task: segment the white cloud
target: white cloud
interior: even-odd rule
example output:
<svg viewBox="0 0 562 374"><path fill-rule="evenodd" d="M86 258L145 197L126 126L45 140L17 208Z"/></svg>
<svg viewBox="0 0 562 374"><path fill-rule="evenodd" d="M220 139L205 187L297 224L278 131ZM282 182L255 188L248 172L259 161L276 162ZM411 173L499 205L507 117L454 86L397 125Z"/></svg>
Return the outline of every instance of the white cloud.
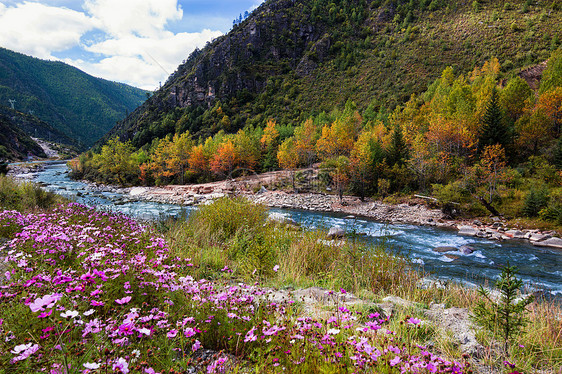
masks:
<svg viewBox="0 0 562 374"><path fill-rule="evenodd" d="M154 36L163 30L168 21L181 20L183 13L182 9L177 5L177 0L85 0L84 9L99 22L99 27L113 36L120 37L135 34L146 37Z"/></svg>
<svg viewBox="0 0 562 374"><path fill-rule="evenodd" d="M84 48L88 51L108 57L97 63L71 62L84 70L111 80L123 81L141 88L150 89L156 88L157 82L164 82L169 74L173 73L179 64L197 47L201 48L210 40L221 35L218 31L204 30L199 33L182 33L174 34L170 32L161 32L158 37L150 38L143 38L131 35L116 39L109 39Z"/></svg>
<svg viewBox="0 0 562 374"><path fill-rule="evenodd" d="M201 48L210 40L223 34L219 31L203 30L199 32L187 33L173 33L167 29L169 23L182 20L184 13L177 0L83 0L79 2L72 0L19 0L15 5L6 5L0 2L0 46L37 57L47 59L56 59L53 54L62 58L64 62L80 68L89 74L111 80L123 82L146 89L155 89L159 82L163 82L196 47ZM78 53L75 46L92 55ZM74 53L66 52L74 48ZM90 30L95 33L86 35Z"/></svg>
<svg viewBox="0 0 562 374"><path fill-rule="evenodd" d="M0 6L0 46L41 58L52 58L52 52L63 51L78 45L82 35L93 28L92 20L83 13L66 8L53 7L31 2L25 2L13 7Z"/></svg>

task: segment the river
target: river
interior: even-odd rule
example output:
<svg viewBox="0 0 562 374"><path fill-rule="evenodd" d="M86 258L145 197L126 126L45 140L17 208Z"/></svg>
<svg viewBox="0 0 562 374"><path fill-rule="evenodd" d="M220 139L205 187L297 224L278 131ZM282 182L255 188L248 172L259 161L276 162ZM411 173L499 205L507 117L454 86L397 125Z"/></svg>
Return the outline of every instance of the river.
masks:
<svg viewBox="0 0 562 374"><path fill-rule="evenodd" d="M542 290L548 295L562 297L562 251L536 247L525 241L514 240L501 242L472 237L457 236L456 231L432 227L398 224L387 224L366 219L335 214L293 210L271 209L290 217L304 227L313 228L328 228L337 224L346 230L363 234L360 238L370 243L377 243L383 240L395 252L409 258L435 277L445 281L452 280L469 284L492 283L500 273L500 266L509 263L518 267L519 275L530 288ZM49 165L35 176L34 181L40 183L46 189L70 198L80 203L123 213L141 219L154 219L187 215L195 208L169 204L163 204L145 201L130 201L126 195L116 192L102 192L83 182L70 180L66 164L54 163ZM459 252L448 252L453 258L432 250L436 247L443 246L459 247L466 244L476 250L467 256Z"/></svg>

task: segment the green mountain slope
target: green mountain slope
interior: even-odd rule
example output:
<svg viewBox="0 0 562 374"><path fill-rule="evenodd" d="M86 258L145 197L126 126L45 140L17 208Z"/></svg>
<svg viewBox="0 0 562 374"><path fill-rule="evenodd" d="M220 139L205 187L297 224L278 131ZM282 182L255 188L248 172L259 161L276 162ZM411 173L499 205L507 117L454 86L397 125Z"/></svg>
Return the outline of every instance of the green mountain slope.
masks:
<svg viewBox="0 0 562 374"><path fill-rule="evenodd" d="M28 156L29 154L40 157L46 157L45 153L39 145L28 135L20 127L23 122L29 122L30 120L20 113L15 113L11 115L3 111L0 111L0 161L8 160L9 161L22 160Z"/></svg>
<svg viewBox="0 0 562 374"><path fill-rule="evenodd" d="M448 66L452 66L456 73L468 73L475 67L494 57L501 61L504 77L514 76L524 67L544 61L560 44L561 6L554 1L498 1L386 0L309 1L299 0L268 0L228 34L215 40L202 50L194 52L153 96L109 133L104 139L117 135L123 140L132 140L135 147L140 147L168 134L189 131L197 136L209 136L220 130L233 133L247 125L264 126L269 117L282 124L294 124L323 111L329 111L351 99L363 110L370 105L373 110L391 109L404 103L413 93L421 93Z"/></svg>
<svg viewBox="0 0 562 374"><path fill-rule="evenodd" d="M45 61L0 48L0 105L10 106L9 100L15 100L14 106L16 110L27 113L32 113L72 139L86 146L90 146L130 112L146 99L146 91L130 86L93 77L75 68L61 62Z"/></svg>

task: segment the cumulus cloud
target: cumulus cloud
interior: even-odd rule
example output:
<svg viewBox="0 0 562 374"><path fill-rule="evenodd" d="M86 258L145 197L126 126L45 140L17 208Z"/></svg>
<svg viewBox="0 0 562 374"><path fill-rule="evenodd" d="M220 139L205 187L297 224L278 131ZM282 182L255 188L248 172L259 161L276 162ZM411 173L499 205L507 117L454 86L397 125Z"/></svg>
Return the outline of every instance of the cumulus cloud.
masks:
<svg viewBox="0 0 562 374"><path fill-rule="evenodd" d="M182 33L174 34L170 32L163 32L158 38L143 38L130 35L119 39L109 39L84 48L88 51L108 57L94 63L79 61L68 61L74 65L95 75L102 76L107 79L123 81L141 88L148 89L155 89L158 82L164 82L170 74L174 72L176 68L196 47L201 48L211 39L221 35L218 31L204 30L199 33Z"/></svg>
<svg viewBox="0 0 562 374"><path fill-rule="evenodd" d="M63 61L79 68L92 75L126 83L147 89L155 89L159 82L163 82L196 47L201 48L210 40L223 34L219 31L203 30L199 32L188 33L184 32L176 33L170 31L168 25L183 19L183 9L178 4L178 0L85 0L81 3L73 2L70 10L70 0L26 0L22 2L18 1L15 5L5 5L0 2L0 46L42 58L54 59L53 54L63 57ZM63 53L75 47L81 48L82 55L72 55Z"/></svg>
<svg viewBox="0 0 562 374"><path fill-rule="evenodd" d="M147 37L157 36L160 32L164 31L165 26L169 21L180 20L183 16L182 8L178 7L177 0L86 0L83 8L99 22L99 27L115 37L122 37L131 34L136 34L140 36Z"/></svg>
<svg viewBox="0 0 562 374"><path fill-rule="evenodd" d="M54 7L32 2L24 2L12 7L7 7L1 4L0 11L0 46L41 58L52 58L51 53L68 49L79 44L81 36L94 27L92 19L83 13L62 7Z"/></svg>

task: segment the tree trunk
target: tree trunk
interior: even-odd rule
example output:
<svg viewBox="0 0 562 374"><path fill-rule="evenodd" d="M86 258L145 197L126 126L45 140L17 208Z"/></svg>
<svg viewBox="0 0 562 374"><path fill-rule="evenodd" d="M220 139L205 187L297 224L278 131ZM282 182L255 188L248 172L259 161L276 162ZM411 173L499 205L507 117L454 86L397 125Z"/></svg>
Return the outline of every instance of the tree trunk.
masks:
<svg viewBox="0 0 562 374"><path fill-rule="evenodd" d="M477 199L478 199L483 206L494 216L501 216L501 214L485 199L479 196L475 195L472 195Z"/></svg>

